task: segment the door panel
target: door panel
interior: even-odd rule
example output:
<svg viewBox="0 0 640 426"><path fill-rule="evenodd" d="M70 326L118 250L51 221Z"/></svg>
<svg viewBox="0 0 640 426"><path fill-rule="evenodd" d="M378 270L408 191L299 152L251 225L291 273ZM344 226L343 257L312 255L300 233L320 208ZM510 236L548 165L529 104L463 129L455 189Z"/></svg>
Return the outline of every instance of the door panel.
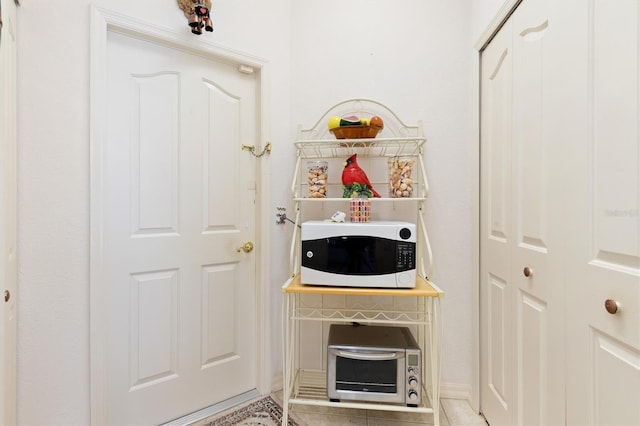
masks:
<svg viewBox="0 0 640 426"><path fill-rule="evenodd" d="M513 106L513 184L514 224L517 241L511 254L513 286L517 289L515 320L517 324L515 352L518 400L514 423L523 425L562 424L564 420L564 376L563 372L564 346L564 292L562 286L562 223L557 210L563 204L564 190L562 186L564 166L561 160L561 147L548 136L555 131L548 117L555 112L549 107L557 102L556 95L561 89L561 83L552 77L557 63L556 50L561 50L567 45L562 39L562 22L554 16L553 4L546 0L525 0L512 15L514 95Z"/></svg>
<svg viewBox="0 0 640 426"><path fill-rule="evenodd" d="M510 373L506 367L509 356L507 352L508 345L510 341L506 334L508 321L508 312L510 308L508 304L507 291L507 285L505 281L495 276L490 276L489 281L489 301L488 310L490 314L488 327L487 340L489 367L487 376L488 380L487 383L498 405L506 409L509 407L507 401L510 396Z"/></svg>
<svg viewBox="0 0 640 426"><path fill-rule="evenodd" d="M103 149L104 282L108 284L107 295L108 356L107 415L108 424L159 423L169 421L255 388L257 384L255 254L235 250L247 241L255 241L255 174L253 158L241 149L242 144L256 145L257 87L255 76L239 73L236 66L114 32L107 33L108 122L106 143Z"/></svg>
<svg viewBox="0 0 640 426"><path fill-rule="evenodd" d="M515 377L513 370L514 325L512 319L514 293L511 284L510 247L513 243L511 208L511 196L512 94L512 61L511 22L506 22L504 29L492 41L482 53L481 109L489 113L482 115L481 132L481 212L480 225L481 263L480 267L481 339L481 409L487 419L491 419L492 424L509 424L515 391Z"/></svg>
<svg viewBox="0 0 640 426"><path fill-rule="evenodd" d="M590 86L593 91L592 108L593 137L592 142L593 158L589 173L593 184L590 210L595 220L592 230L595 257L593 261L609 268L637 273L640 265L640 253L637 182L639 178L638 161L638 72L638 3L634 1L622 1L616 8L608 7L601 2L595 2L590 36L594 43L592 51L593 59L593 76Z"/></svg>
<svg viewBox="0 0 640 426"><path fill-rule="evenodd" d="M518 296L517 325L519 364L518 375L520 379L518 385L519 424L536 425L548 424L547 420L547 396L548 382L553 381L549 376L548 362L547 358L550 351L548 343L548 335L549 311L548 304L544 301L527 292L520 291Z"/></svg>
<svg viewBox="0 0 640 426"><path fill-rule="evenodd" d="M637 347L630 346L615 339L610 335L592 330L592 344L593 352L592 368L589 375L591 380L590 387L594 390L591 402L595 405L587 410L595 425L636 425L640 416L640 408L638 408L638 388L640 380L640 352Z"/></svg>
<svg viewBox="0 0 640 426"><path fill-rule="evenodd" d="M575 135L567 135L576 174L569 182L576 190L571 193L568 214L572 219L567 270L568 284L568 327L572 330L567 343L569 362L567 366L567 418L570 425L623 425L640 424L640 408L637 403L640 392L640 136L640 90L638 61L640 8L637 1L626 0L616 2L594 1L582 12L586 18L581 37L589 41L584 55L590 59L586 64L582 83L585 107L576 112L585 124L582 133ZM605 300L617 301L619 308L613 315L605 309Z"/></svg>
<svg viewBox="0 0 640 426"><path fill-rule="evenodd" d="M130 293L130 321L128 333L130 337L129 365L131 370L130 377L130 384L131 390L176 377L177 345L176 339L177 325L177 270L135 274L131 274Z"/></svg>
<svg viewBox="0 0 640 426"><path fill-rule="evenodd" d="M132 127L131 139L133 160L132 164L133 234L142 235L173 233L178 233L178 167L179 92L180 76L175 73L161 73L131 76L132 101L137 107L132 109L131 123Z"/></svg>
<svg viewBox="0 0 640 426"><path fill-rule="evenodd" d="M547 253L547 243L544 238L548 233L546 217L549 207L547 188L545 183L549 181L549 174L550 167L546 142L543 137L543 120L542 97L544 89L543 72L543 45L548 22L543 16L539 17L533 11L529 1L513 16L515 33L514 38L514 96L515 100L514 117L514 165L513 172L516 211L514 211L517 230L518 247L543 253Z"/></svg>
<svg viewBox="0 0 640 426"><path fill-rule="evenodd" d="M235 304L228 303L229 300L234 300L238 298L234 285L236 269L235 265L214 265L203 268L203 301L202 305L203 313L202 342L202 364L204 368L212 367L236 356L238 335L242 332L236 328L235 322L228 322L227 318L233 318L237 315L234 310Z"/></svg>
<svg viewBox="0 0 640 426"><path fill-rule="evenodd" d="M506 410L507 423L518 424L625 425L640 424L637 396L640 392L640 182L640 89L638 61L640 8L635 0L608 2L602 0L561 2L523 1L509 20L513 37L513 116L504 116L513 123L512 170L507 177L512 186L511 195L516 242L509 253L512 269L503 279L515 294L515 312L503 322L516 321L516 348L504 351L515 358L515 370L506 370L518 380ZM482 387L481 403L490 424L504 424L505 413L495 413L484 395L494 395ZM503 259L492 260L490 246L481 242L481 265L502 263ZM617 312L609 313L605 308L605 300L617 302ZM482 126L489 127L492 118L483 114ZM494 143L483 139L481 148L490 150ZM494 167L483 156L481 167ZM483 98L492 96L483 83ZM492 196L484 185L482 199ZM492 137L483 130L480 137ZM497 174L486 170L482 175Z"/></svg>
<svg viewBox="0 0 640 426"><path fill-rule="evenodd" d="M7 425L16 424L17 362L17 279L17 111L17 77L16 6L13 1L0 0L2 23L0 49L0 284L0 424Z"/></svg>
<svg viewBox="0 0 640 426"><path fill-rule="evenodd" d="M564 417L564 377L562 363L564 356L563 341L564 323L562 279L562 260L558 255L562 244L561 227L555 210L561 203L563 192L558 184L562 179L559 166L560 148L549 139L549 104L554 102L553 93L557 91L557 83L552 77L554 47L549 41L557 31L550 16L551 11L547 0L525 0L517 9L482 53L481 120L481 280L487 277L488 285L481 281L481 313L481 358L481 370L481 409L491 425L563 423ZM492 229L489 236L484 229Z"/></svg>

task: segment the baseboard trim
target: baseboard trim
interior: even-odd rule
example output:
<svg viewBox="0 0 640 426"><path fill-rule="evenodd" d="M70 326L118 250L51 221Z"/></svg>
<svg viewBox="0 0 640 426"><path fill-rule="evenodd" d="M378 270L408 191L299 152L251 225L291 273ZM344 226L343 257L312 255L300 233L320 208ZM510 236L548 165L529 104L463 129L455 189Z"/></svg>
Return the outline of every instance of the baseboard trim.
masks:
<svg viewBox="0 0 640 426"><path fill-rule="evenodd" d="M274 376L273 376L271 380L271 391L272 393L277 392L283 390L283 376L282 374L278 374Z"/></svg>
<svg viewBox="0 0 640 426"><path fill-rule="evenodd" d="M255 389L252 390L200 410L169 422L165 423L160 426L181 426L190 425L196 422L207 418L243 403L259 397L260 393Z"/></svg>
<svg viewBox="0 0 640 426"><path fill-rule="evenodd" d="M472 388L471 384L444 383L441 383L440 394L441 398L450 399L456 399L465 400L471 402Z"/></svg>

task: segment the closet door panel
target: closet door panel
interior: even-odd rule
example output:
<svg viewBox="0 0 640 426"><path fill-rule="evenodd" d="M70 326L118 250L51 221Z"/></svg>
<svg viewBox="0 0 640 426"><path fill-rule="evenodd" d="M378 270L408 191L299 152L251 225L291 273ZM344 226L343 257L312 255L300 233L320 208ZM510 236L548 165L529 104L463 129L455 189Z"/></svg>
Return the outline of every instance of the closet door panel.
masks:
<svg viewBox="0 0 640 426"><path fill-rule="evenodd" d="M543 43L548 21L543 18L531 17L517 19L522 15L518 13L513 24L517 26L514 38L514 127L513 155L514 171L514 195L518 247L546 253L547 217L549 209L549 195L547 189L549 182L549 150L543 134L545 122L543 120L544 113L542 103L544 87L543 62Z"/></svg>
<svg viewBox="0 0 640 426"><path fill-rule="evenodd" d="M481 408L486 417L492 419L492 425L511 425L516 402L513 348L515 344L513 315L514 293L511 287L511 275L510 252L515 243L511 215L511 151L512 129L511 117L512 87L512 70L511 31L505 31L498 34L484 52L482 58L482 110L489 112L483 115L481 125L482 144L481 149L481 196L480 240L482 255L480 276L481 322Z"/></svg>
<svg viewBox="0 0 640 426"><path fill-rule="evenodd" d="M585 78L586 106L582 116L584 131L582 137L568 137L573 174L569 183L575 190L570 194L567 206L570 219L567 256L567 326L569 332L567 344L567 423L571 425L621 425L640 424L640 408L637 403L640 390L640 115L639 65L640 33L639 29L640 11L637 0L608 1L592 0L584 7L587 18L584 35L588 43L585 53Z"/></svg>
<svg viewBox="0 0 640 426"><path fill-rule="evenodd" d="M640 263L638 205L637 183L639 178L638 161L638 65L636 61L638 56L638 22L637 1L623 1L620 8L603 7L602 1L595 2L592 32L593 47L592 114L593 136L592 140L593 158L590 174L593 182L593 193L591 211L595 218L593 233L596 260L607 263L616 268L631 268L637 270Z"/></svg>
<svg viewBox="0 0 640 426"><path fill-rule="evenodd" d="M482 54L481 109L481 278L491 285L486 286L493 305L484 304L481 281L481 310L493 311L498 293L502 295L505 304L498 318L503 321L502 358L507 393L497 394L496 339L485 342L481 333L481 345L490 349L481 352L481 356L490 358L480 363L487 380L481 376L481 406L490 424L564 424L564 291L562 285L562 223L558 213L564 203L562 147L553 137L559 99L562 95L562 83L555 76L555 70L562 65L564 50L573 48L562 37L570 30L567 19L556 16L555 4L546 0L524 0ZM509 87L498 86L500 73L494 70L497 63L509 66ZM497 336L496 313L491 313L491 320L481 326L488 338ZM499 252L495 248L499 239L498 229L505 229L503 243L505 251ZM498 189L505 190L504 205L495 201ZM510 133L500 139L494 129L499 125ZM497 155L496 148L505 145L500 152L509 155L506 159ZM497 211L506 215L502 222L497 222ZM510 93L509 97L500 98L495 93ZM498 186L495 176L503 176ZM496 223L504 223L503 228L497 228Z"/></svg>
<svg viewBox="0 0 640 426"><path fill-rule="evenodd" d="M523 291L519 291L518 298L518 313L517 317L519 342L520 364L525 367L519 369L520 380L518 389L519 401L519 424L536 425L549 424L546 414L547 410L547 385L550 380L548 375L547 354L550 349L547 343L548 337L548 310L547 303L531 294Z"/></svg>
<svg viewBox="0 0 640 426"><path fill-rule="evenodd" d="M481 100L481 313L502 301L500 314L493 314L493 323L481 314L481 406L490 424L640 425L640 408L636 402L640 391L640 129L640 7L637 0L565 0L559 3L547 0L523 0L482 56ZM509 112L489 103L496 98L488 71L500 51L511 61L512 97L503 105ZM498 145L492 127L495 119L503 119L512 127L509 160L500 171L492 170L500 165L492 151ZM483 341L497 335L494 330L499 321L503 326L501 357L489 362L484 358L496 353L496 341ZM504 210L494 198L498 187L507 191ZM501 240L508 251L500 252L494 249ZM501 379L507 392L495 393ZM500 376L495 374L496 364L505 367ZM499 180L494 182L495 176L503 176L508 182ZM503 221L495 212L508 214ZM505 229L502 241L497 231Z"/></svg>
<svg viewBox="0 0 640 426"><path fill-rule="evenodd" d="M557 34L563 31L562 22L552 17L553 9L547 0L528 0L523 2L513 14L513 138L512 151L513 177L512 198L514 205L513 215L516 237L516 244L512 253L512 280L517 292L515 321L517 325L516 372L518 379L518 409L515 424L555 424L563 422L563 345L564 303L561 274L561 226L558 216L558 210L562 204L561 178L556 171L563 165L559 160L559 148L548 136L555 131L550 125L548 104L554 103L558 90L553 75L556 66L554 52L564 47Z"/></svg>
<svg viewBox="0 0 640 426"><path fill-rule="evenodd" d="M505 280L491 274L488 277L489 306L488 304L489 311L487 341L487 357L489 361L488 365L487 384L493 398L503 406L508 406L507 400L510 396L510 392L508 380L510 376L510 372L506 368L509 355L508 347L510 340L507 333L509 320L507 316L510 309L508 303L507 284Z"/></svg>
<svg viewBox="0 0 640 426"><path fill-rule="evenodd" d="M501 51L487 82L487 101L490 112L486 125L486 131L488 142L486 146L486 154L488 158L487 169L489 208L487 212L489 239L502 247L506 245L511 237L510 233L511 217L510 195L511 173L511 111L504 107L511 104L512 91L511 66L511 54L505 46Z"/></svg>

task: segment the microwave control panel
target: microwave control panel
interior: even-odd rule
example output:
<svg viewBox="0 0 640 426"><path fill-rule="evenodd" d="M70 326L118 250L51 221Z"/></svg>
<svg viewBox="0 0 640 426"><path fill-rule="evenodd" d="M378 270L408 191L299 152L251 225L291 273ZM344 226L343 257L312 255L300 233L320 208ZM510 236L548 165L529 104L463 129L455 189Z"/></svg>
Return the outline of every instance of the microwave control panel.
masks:
<svg viewBox="0 0 640 426"><path fill-rule="evenodd" d="M415 243L403 242L400 241L396 243L396 270L403 271L415 269L415 260L416 256L415 251L416 246Z"/></svg>

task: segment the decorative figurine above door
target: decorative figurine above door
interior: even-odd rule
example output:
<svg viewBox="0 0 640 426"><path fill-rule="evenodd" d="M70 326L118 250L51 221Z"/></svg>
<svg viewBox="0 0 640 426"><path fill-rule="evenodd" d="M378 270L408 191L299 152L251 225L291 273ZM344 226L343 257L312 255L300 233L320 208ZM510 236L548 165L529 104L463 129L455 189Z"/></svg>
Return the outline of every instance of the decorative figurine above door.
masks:
<svg viewBox="0 0 640 426"><path fill-rule="evenodd" d="M197 1L191 0L177 0L178 4L188 21L188 24L191 28L191 33L198 35L202 34L203 27L207 32L212 32L213 28L210 16L211 0L201 0Z"/></svg>

